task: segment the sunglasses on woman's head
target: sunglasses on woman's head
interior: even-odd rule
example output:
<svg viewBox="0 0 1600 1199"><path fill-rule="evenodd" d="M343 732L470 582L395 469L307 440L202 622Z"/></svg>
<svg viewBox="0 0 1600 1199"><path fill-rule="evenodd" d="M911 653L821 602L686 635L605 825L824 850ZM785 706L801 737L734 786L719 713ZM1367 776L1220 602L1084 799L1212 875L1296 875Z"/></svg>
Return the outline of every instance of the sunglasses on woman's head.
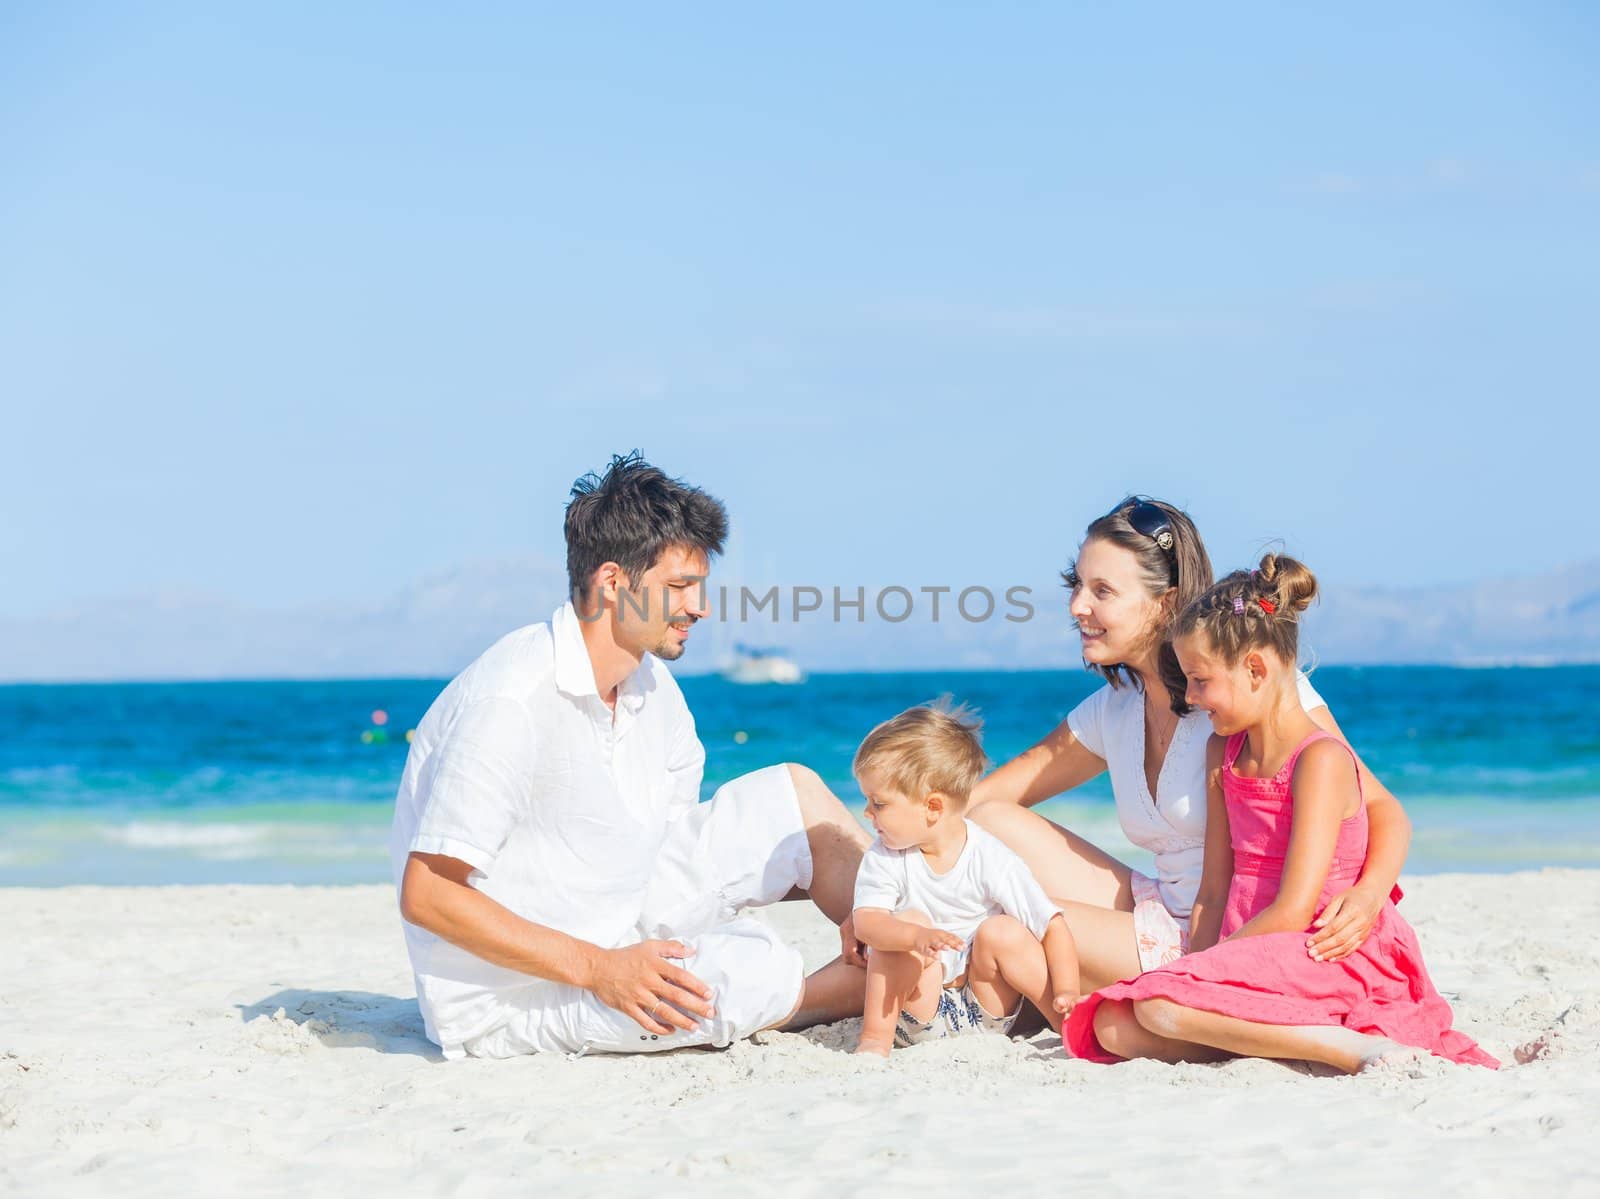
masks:
<svg viewBox="0 0 1600 1199"><path fill-rule="evenodd" d="M1132 528L1140 534L1153 540L1171 561L1174 584L1176 581L1175 538L1170 517L1163 509L1152 503L1135 497L1128 500L1113 511L1123 514Z"/></svg>

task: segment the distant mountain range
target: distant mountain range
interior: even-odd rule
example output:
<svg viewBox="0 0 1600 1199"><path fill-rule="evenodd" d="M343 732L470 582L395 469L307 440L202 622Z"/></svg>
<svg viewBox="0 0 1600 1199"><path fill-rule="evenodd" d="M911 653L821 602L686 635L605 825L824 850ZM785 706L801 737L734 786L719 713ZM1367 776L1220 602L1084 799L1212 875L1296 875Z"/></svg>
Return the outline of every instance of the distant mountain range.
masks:
<svg viewBox="0 0 1600 1199"><path fill-rule="evenodd" d="M41 618L0 620L0 681L452 676L503 633L546 618L565 595L565 569L537 558L471 563L370 605L315 605L271 611L206 594L166 593L105 601ZM1540 664L1600 661L1600 558L1541 575L1453 586L1406 589L1332 587L1308 617L1304 644L1319 664ZM1032 588L1033 617L1019 624L1001 619L1010 609L1000 595L994 618L974 624L955 614L955 595L942 596L940 621L930 621L930 597L918 595L912 617L895 624L878 619L869 585L864 622L850 609L834 624L830 594L821 610L791 621L792 589L780 589L783 608L774 624L770 608L744 625L710 620L697 629L680 667L686 674L716 669L737 643L783 647L808 671L863 670L1072 668L1080 661L1059 585L1041 582Z"/></svg>
<svg viewBox="0 0 1600 1199"><path fill-rule="evenodd" d="M1309 613L1306 633L1320 660L1329 663L1432 663L1462 665L1533 664L1600 662L1600 559L1591 559L1542 575L1500 578L1456 586L1399 589L1330 587L1324 601Z"/></svg>

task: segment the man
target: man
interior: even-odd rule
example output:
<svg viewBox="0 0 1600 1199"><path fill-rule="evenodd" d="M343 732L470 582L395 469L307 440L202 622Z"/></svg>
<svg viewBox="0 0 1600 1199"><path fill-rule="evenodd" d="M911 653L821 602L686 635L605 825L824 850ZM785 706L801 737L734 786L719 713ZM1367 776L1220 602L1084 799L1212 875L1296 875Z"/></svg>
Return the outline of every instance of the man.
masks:
<svg viewBox="0 0 1600 1199"><path fill-rule="evenodd" d="M426 1031L449 1058L547 1051L647 1051L730 1041L773 1026L798 1026L860 1013L865 974L849 922L856 871L869 838L813 771L786 763L741 776L698 803L705 756L683 696L663 661L678 659L706 609L704 579L727 534L727 514L718 500L667 476L634 453L575 483L565 520L570 598L547 623L519 629L500 640L444 689L416 730L397 799L390 854ZM798 953L741 910L805 893L840 929L846 954L806 979Z"/></svg>

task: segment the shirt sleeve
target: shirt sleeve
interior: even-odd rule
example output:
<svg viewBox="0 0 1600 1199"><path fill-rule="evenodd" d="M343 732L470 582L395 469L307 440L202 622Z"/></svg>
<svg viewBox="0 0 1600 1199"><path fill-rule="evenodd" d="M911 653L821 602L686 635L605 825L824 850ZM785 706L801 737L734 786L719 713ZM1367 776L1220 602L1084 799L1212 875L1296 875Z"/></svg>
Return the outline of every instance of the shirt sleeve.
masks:
<svg viewBox="0 0 1600 1199"><path fill-rule="evenodd" d="M680 701L681 713L675 721L671 734L672 741L666 766L669 782L668 820L675 820L686 812L693 810L700 800L706 756L703 745L698 738L695 723L686 703Z"/></svg>
<svg viewBox="0 0 1600 1199"><path fill-rule="evenodd" d="M1328 707L1327 703L1314 688L1307 674L1303 671L1297 671L1297 689L1302 709L1309 712L1319 707Z"/></svg>
<svg viewBox="0 0 1600 1199"><path fill-rule="evenodd" d="M898 855L887 849L880 840L875 840L863 856L856 879L853 905L855 909L870 908L896 912L904 906L904 869Z"/></svg>
<svg viewBox="0 0 1600 1199"><path fill-rule="evenodd" d="M531 718L524 705L508 699L487 699L470 704L460 713L430 756L426 769L427 789L419 824L408 850L455 857L486 874L511 834L526 816L533 776L535 745Z"/></svg>
<svg viewBox="0 0 1600 1199"><path fill-rule="evenodd" d="M986 844L984 860L984 879L988 893L987 900L996 904L1008 915L1025 925L1034 936L1042 940L1050 921L1060 913L1018 855L996 839Z"/></svg>
<svg viewBox="0 0 1600 1199"><path fill-rule="evenodd" d="M1104 727L1104 713L1112 689L1108 684L1098 689L1074 708L1067 717L1069 727L1079 742L1097 756L1103 759L1107 757Z"/></svg>

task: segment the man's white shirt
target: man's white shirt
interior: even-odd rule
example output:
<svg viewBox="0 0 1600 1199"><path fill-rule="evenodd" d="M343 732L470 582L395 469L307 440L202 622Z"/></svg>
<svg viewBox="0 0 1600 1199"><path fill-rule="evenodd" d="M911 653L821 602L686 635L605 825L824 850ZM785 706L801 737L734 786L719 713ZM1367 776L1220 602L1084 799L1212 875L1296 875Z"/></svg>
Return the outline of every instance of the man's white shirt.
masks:
<svg viewBox="0 0 1600 1199"><path fill-rule="evenodd" d="M555 612L550 622L514 630L490 648L443 691L416 729L398 795L389 848L397 889L410 852L449 855L474 867L468 883L524 918L607 948L633 943L655 859L671 822L698 803L705 758L685 699L665 665L649 654L619 687L614 718L598 693L576 611L569 602ZM428 1035L451 1057L460 1056L462 1044L490 1028L513 996L520 1007L539 1001L533 990L559 985L486 962L408 922L403 926Z"/></svg>

